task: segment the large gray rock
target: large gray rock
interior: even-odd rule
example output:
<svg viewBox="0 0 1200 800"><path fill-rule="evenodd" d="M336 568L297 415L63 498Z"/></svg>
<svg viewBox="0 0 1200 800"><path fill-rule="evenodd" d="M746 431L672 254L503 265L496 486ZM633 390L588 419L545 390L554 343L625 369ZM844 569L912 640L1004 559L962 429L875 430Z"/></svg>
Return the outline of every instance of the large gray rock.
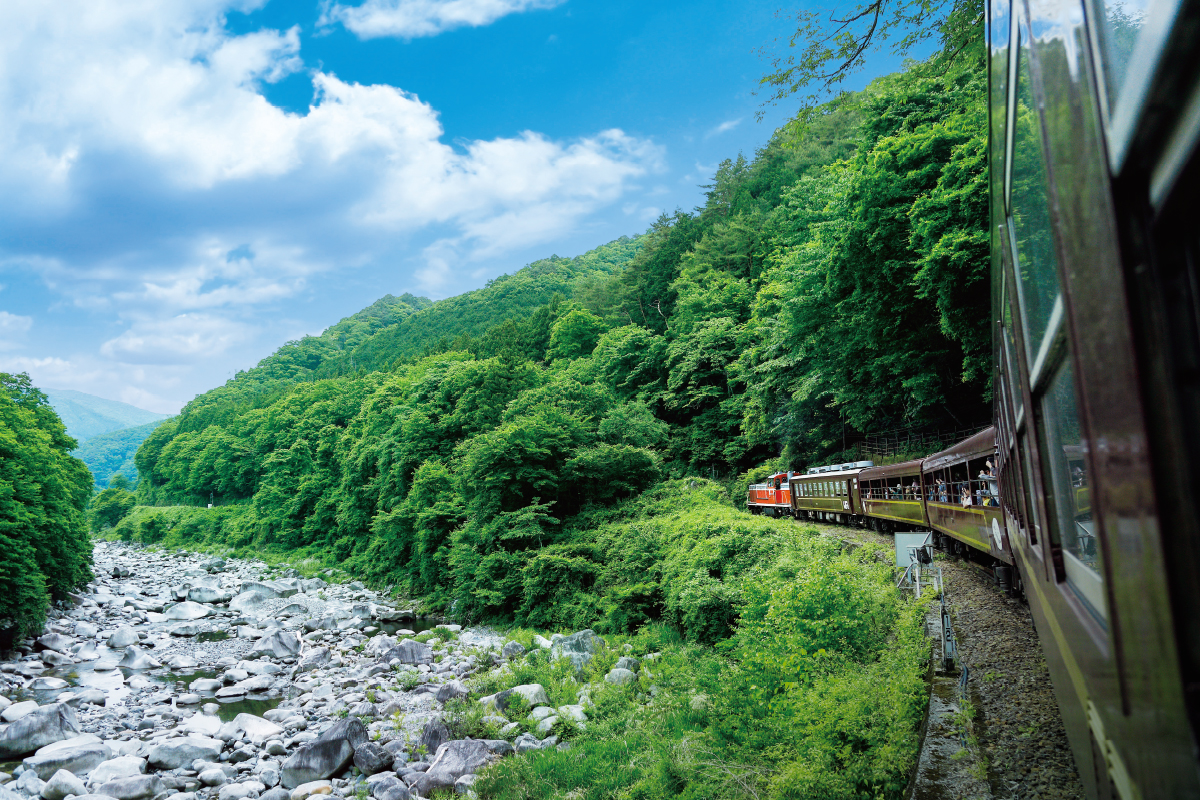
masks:
<svg viewBox="0 0 1200 800"><path fill-rule="evenodd" d="M96 636L98 632L98 628L93 624L86 621L80 620L75 623L74 628L74 632L77 637L88 638L92 638Z"/></svg>
<svg viewBox="0 0 1200 800"><path fill-rule="evenodd" d="M112 750L93 735L86 735L45 746L23 761L26 768L36 771L42 780L48 780L58 771L64 769L72 773L80 775L87 773L112 756Z"/></svg>
<svg viewBox="0 0 1200 800"><path fill-rule="evenodd" d="M506 658L514 658L525 654L526 650L525 647L518 642L514 641L510 641L505 644L501 651L502 655Z"/></svg>
<svg viewBox="0 0 1200 800"><path fill-rule="evenodd" d="M196 636L204 630L201 624L194 622L182 622L170 628L169 633L174 636Z"/></svg>
<svg viewBox="0 0 1200 800"><path fill-rule="evenodd" d="M253 611L260 607L266 598L260 593L253 591L243 591L229 601L229 609L238 613L244 613Z"/></svg>
<svg viewBox="0 0 1200 800"><path fill-rule="evenodd" d="M96 794L103 795L121 800L149 800L164 791L165 787L158 775L149 774L117 779L104 783L95 790Z"/></svg>
<svg viewBox="0 0 1200 800"><path fill-rule="evenodd" d="M211 609L203 605L189 600L174 605L165 612L167 619L179 621L190 621L206 617L211 613Z"/></svg>
<svg viewBox="0 0 1200 800"><path fill-rule="evenodd" d="M372 742L364 742L356 747L354 752L353 763L363 775L370 776L392 769L394 761L394 755L381 746Z"/></svg>
<svg viewBox="0 0 1200 800"><path fill-rule="evenodd" d="M426 756L434 754L442 744L451 739L448 729L439 715L434 715L423 727L418 742L419 747L423 748L422 752Z"/></svg>
<svg viewBox="0 0 1200 800"><path fill-rule="evenodd" d="M205 604L220 603L228 602L232 598L232 594L228 590L207 586L194 586L187 592L187 600L197 603Z"/></svg>
<svg viewBox="0 0 1200 800"><path fill-rule="evenodd" d="M278 658L292 657L299 653L303 642L298 632L292 631L278 631L259 640L252 648L252 654L263 654Z"/></svg>
<svg viewBox="0 0 1200 800"><path fill-rule="evenodd" d="M285 788L293 789L300 785L329 778L345 769L352 761L354 754L354 748L346 738L326 741L317 740L299 748L283 763L281 770L281 783Z"/></svg>
<svg viewBox="0 0 1200 800"><path fill-rule="evenodd" d="M452 699L466 697L469 693L467 687L460 681L456 680L452 680L440 687L435 696L438 702L444 703Z"/></svg>
<svg viewBox="0 0 1200 800"><path fill-rule="evenodd" d="M313 650L308 653L301 659L297 665L297 673L310 671L321 668L328 664L332 660L332 655L329 648L322 647Z"/></svg>
<svg viewBox="0 0 1200 800"><path fill-rule="evenodd" d="M377 800L412 800L412 795L408 788L401 784L395 786L391 786L385 790L382 794L377 796Z"/></svg>
<svg viewBox="0 0 1200 800"><path fill-rule="evenodd" d="M81 733L75 710L66 704L57 703L40 707L7 726L0 734L0 757L18 756L33 752L50 744L72 738Z"/></svg>
<svg viewBox="0 0 1200 800"><path fill-rule="evenodd" d="M390 789L399 786L405 786L394 772L381 772L367 777L366 782L371 796L377 800L381 800L385 793Z"/></svg>
<svg viewBox="0 0 1200 800"><path fill-rule="evenodd" d="M124 626L119 628L110 635L107 640L108 646L114 649L123 649L131 645L137 644L140 640L137 632L128 626Z"/></svg>
<svg viewBox="0 0 1200 800"><path fill-rule="evenodd" d="M4 722L14 722L19 719L38 709L39 705L35 700L28 700L12 704L3 709L3 712L0 717Z"/></svg>
<svg viewBox="0 0 1200 800"><path fill-rule="evenodd" d="M224 745L220 740L203 737L194 737L191 736L167 740L151 748L148 757L149 764L155 768L167 770L188 766L197 759L212 761L218 759Z"/></svg>
<svg viewBox="0 0 1200 800"><path fill-rule="evenodd" d="M132 669L150 669L160 667L161 663L145 652L140 648L136 646L130 646L126 648L123 658L117 666Z"/></svg>
<svg viewBox="0 0 1200 800"><path fill-rule="evenodd" d="M96 784L100 784L119 779L133 777L146 773L146 759L137 756L127 755L109 759L90 771L87 776L90 781Z"/></svg>
<svg viewBox="0 0 1200 800"><path fill-rule="evenodd" d="M594 655L604 649L605 645L604 641L590 629L586 629L565 637L555 635L552 640L551 652L552 658L568 658L578 675L591 661Z"/></svg>
<svg viewBox="0 0 1200 800"><path fill-rule="evenodd" d="M549 705L549 699L545 688L539 684L528 684L514 687L497 693L494 697L495 704L499 710L503 712L507 711L513 696L520 696L530 708L534 708L545 705Z"/></svg>
<svg viewBox="0 0 1200 800"><path fill-rule="evenodd" d="M396 646L387 651L380 659L382 663L389 664L394 661L404 664L416 665L433 663L433 654L432 647L428 644L418 642L412 639L405 639Z"/></svg>
<svg viewBox="0 0 1200 800"><path fill-rule="evenodd" d="M341 772L352 762L356 748L368 740L368 732L359 719L349 717L336 723L318 736L317 740L303 746L284 762L281 769L281 783L286 788L292 789L302 784L329 778Z"/></svg>
<svg viewBox="0 0 1200 800"><path fill-rule="evenodd" d="M344 739L350 742L354 748L368 740L368 731L361 721L352 717L348 717L337 722L327 729L319 734L318 741L331 741Z"/></svg>
<svg viewBox="0 0 1200 800"><path fill-rule="evenodd" d="M453 740L445 743L439 747L435 758L428 770L411 786L421 796L429 796L433 790L451 788L461 776L474 773L488 763L490 753L485 743L479 740Z"/></svg>
<svg viewBox="0 0 1200 800"><path fill-rule="evenodd" d="M614 668L604 676L604 680L610 684L619 685L623 685L635 682L637 678L635 673L627 669L619 668Z"/></svg>
<svg viewBox="0 0 1200 800"><path fill-rule="evenodd" d="M62 769L55 772L41 789L41 797L45 800L62 800L69 795L79 796L87 793L86 787L81 779L68 770Z"/></svg>
<svg viewBox="0 0 1200 800"><path fill-rule="evenodd" d="M217 737L224 739L227 733L230 738L236 738L244 732L248 740L255 744L261 745L269 739L281 736L284 732L283 728L272 722L251 714L243 713L237 715L234 719L221 727Z"/></svg>
<svg viewBox="0 0 1200 800"><path fill-rule="evenodd" d="M34 651L52 650L61 653L67 652L74 642L70 637L57 633L49 633L36 639L34 645Z"/></svg>
<svg viewBox="0 0 1200 800"><path fill-rule="evenodd" d="M36 692L55 691L65 689L69 686L68 682L60 678L49 676L44 676L33 679L29 686L30 690Z"/></svg>

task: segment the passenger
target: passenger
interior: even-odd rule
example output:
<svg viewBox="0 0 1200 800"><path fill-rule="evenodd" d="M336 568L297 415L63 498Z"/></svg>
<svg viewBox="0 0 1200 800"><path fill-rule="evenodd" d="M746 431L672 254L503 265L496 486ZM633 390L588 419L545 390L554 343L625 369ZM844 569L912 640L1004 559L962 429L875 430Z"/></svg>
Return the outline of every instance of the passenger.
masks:
<svg viewBox="0 0 1200 800"><path fill-rule="evenodd" d="M893 499L899 500L903 498L903 492L902 483L898 482L893 492Z"/></svg>
<svg viewBox="0 0 1200 800"><path fill-rule="evenodd" d="M961 505L964 507L968 507L972 505L972 498L968 486L964 483L961 487Z"/></svg>
<svg viewBox="0 0 1200 800"><path fill-rule="evenodd" d="M943 503L948 502L948 496L947 485L943 479L939 479L938 484L938 489L939 501Z"/></svg>
<svg viewBox="0 0 1200 800"><path fill-rule="evenodd" d="M919 481L914 478L913 482L910 487L911 491L911 497L915 500L920 498L921 494Z"/></svg>

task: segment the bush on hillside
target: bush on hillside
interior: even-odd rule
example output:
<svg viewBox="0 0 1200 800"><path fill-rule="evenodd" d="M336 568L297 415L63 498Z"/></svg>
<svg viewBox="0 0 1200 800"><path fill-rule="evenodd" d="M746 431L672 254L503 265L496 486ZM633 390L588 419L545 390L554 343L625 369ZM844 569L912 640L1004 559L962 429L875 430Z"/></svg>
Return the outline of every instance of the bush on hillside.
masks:
<svg viewBox="0 0 1200 800"><path fill-rule="evenodd" d="M5 649L15 639L41 631L50 601L66 600L67 594L91 579L91 551L83 511L92 491L92 477L83 463L69 454L76 446L43 393L33 387L28 375L0 373L0 649Z"/></svg>

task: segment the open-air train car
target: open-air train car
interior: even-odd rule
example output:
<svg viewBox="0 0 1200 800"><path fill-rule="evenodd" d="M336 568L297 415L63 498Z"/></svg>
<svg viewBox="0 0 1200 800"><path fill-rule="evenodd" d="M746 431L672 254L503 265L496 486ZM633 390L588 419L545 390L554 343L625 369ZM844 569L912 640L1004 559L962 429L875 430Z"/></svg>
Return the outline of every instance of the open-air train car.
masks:
<svg viewBox="0 0 1200 800"><path fill-rule="evenodd" d="M999 500L999 484L996 474L996 430L993 426L947 449L923 459L921 463L929 528L938 534L950 537L1007 564L1013 564L1013 554L1009 544Z"/></svg>

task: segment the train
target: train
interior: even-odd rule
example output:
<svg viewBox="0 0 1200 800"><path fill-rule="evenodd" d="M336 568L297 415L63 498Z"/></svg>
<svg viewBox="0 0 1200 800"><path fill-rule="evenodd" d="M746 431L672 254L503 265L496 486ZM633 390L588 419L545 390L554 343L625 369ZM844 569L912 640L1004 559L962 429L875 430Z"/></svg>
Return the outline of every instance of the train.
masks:
<svg viewBox="0 0 1200 800"><path fill-rule="evenodd" d="M1011 568L1017 561L1006 532L997 468L996 427L991 426L947 449L924 458L883 466L863 461L812 467L803 473L781 472L770 475L767 483L748 486L746 506L751 513L860 526L883 533L930 530L935 548L960 553L977 553L980 560L991 561L1002 589L1019 594L1023 588Z"/></svg>
<svg viewBox="0 0 1200 800"><path fill-rule="evenodd" d="M989 218L994 425L941 452L901 464L840 463L773 475L747 492L752 512L866 525L881 531L930 530L941 544L990 561L1027 598L1086 795L1095 799L1200 798L1200 223L1200 0L1063 0L1057 3L986 0L983 23L987 50Z"/></svg>

